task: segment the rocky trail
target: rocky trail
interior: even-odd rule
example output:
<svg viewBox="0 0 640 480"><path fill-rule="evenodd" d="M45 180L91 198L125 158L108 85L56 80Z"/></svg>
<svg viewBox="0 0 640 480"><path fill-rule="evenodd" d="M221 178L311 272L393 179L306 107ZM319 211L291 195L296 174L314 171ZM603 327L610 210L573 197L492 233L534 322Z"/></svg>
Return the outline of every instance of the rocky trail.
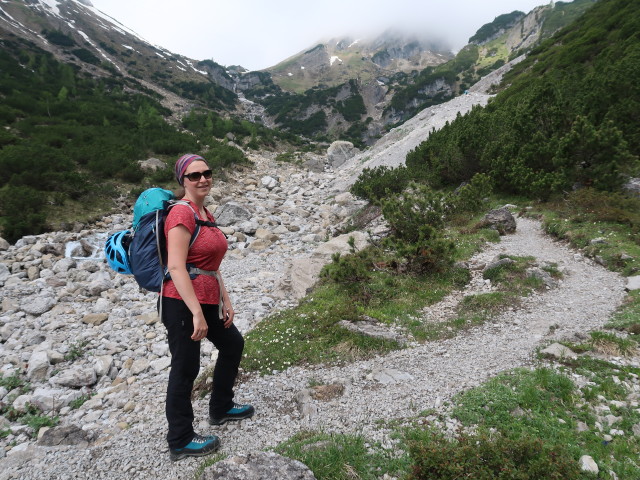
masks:
<svg viewBox="0 0 640 480"><path fill-rule="evenodd" d="M61 425L76 427L58 446L45 446L27 438L25 430L11 425L12 435L2 441L1 479L128 478L191 478L202 460L190 459L171 464L165 441L164 399L169 358L162 324L155 321L153 294L141 295L131 278L113 274L104 264L90 260L53 259L41 254L39 277L31 281L24 268L11 272L55 239L31 238L3 253L3 265L12 265L4 279L0 350L4 375L26 367L36 391L22 402L59 404L51 411L61 416ZM494 321L438 343L411 343L407 349L345 366L294 367L265 377L251 376L237 387L237 400L254 403L257 413L253 419L215 429L207 425L207 400L196 400L197 431L218 434L222 439L222 454L244 454L273 447L303 429L320 429L327 432L361 433L392 448L393 442L379 420L408 418L428 408L441 408L456 393L479 384L503 370L531 364L536 349L559 338L574 338L603 325L625 296L623 278L544 235L536 221L518 217L516 234L503 236L498 244L489 244L468 263L474 277L466 289L419 313L425 322L443 321L463 295L491 290L492 286L481 279L481 268L501 254L536 257L537 262L555 262L564 277L555 287L527 298L522 307L505 313ZM358 206L348 206L328 188L335 174L298 173L294 167L286 167L279 186L270 191L247 181L242 188L245 206L263 211L254 214L264 230L281 232L230 250L222 271L235 303L240 327L247 332L265 313L294 304L296 298L276 292L283 284L279 280L291 259L313 257L324 244L324 232ZM85 341L88 354L74 361L60 361L80 338ZM322 399L313 398L309 389L310 383L334 386L334 394ZM75 411L64 404L80 392L98 392ZM202 365L207 366L216 352L204 342ZM57 299L40 314L33 310L42 299ZM34 370L39 351L46 360L44 372ZM276 165L263 158L257 166L272 172ZM113 217L108 231L119 221L126 224L128 217ZM91 324L87 317L101 319Z"/></svg>

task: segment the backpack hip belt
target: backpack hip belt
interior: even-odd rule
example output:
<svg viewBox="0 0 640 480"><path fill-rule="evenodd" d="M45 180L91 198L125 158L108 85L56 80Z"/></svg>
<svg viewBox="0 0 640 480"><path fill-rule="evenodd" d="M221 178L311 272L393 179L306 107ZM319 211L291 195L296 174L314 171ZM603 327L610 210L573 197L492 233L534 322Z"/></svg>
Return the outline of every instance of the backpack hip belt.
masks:
<svg viewBox="0 0 640 480"><path fill-rule="evenodd" d="M222 312L223 299L222 286L218 275L216 271L210 271L191 266L190 265L187 272L191 275L205 275L215 277L218 283L219 291L219 311L220 319L223 319Z"/></svg>

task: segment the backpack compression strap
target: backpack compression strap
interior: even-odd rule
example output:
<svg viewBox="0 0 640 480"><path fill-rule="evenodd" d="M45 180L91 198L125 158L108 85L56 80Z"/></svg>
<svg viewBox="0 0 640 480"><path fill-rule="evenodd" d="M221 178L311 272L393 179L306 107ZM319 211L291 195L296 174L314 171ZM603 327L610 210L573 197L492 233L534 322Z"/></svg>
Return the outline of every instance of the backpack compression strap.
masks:
<svg viewBox="0 0 640 480"><path fill-rule="evenodd" d="M196 225L201 226L213 227L216 228L228 239L228 236L221 230L216 222L205 221L200 219L196 218Z"/></svg>

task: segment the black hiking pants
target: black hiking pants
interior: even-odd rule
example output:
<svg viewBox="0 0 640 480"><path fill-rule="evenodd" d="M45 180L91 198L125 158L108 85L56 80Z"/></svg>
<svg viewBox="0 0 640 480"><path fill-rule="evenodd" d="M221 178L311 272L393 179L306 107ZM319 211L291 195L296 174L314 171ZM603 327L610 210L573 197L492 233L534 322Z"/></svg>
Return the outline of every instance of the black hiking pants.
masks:
<svg viewBox="0 0 640 480"><path fill-rule="evenodd" d="M190 338L193 333L193 317L185 303L181 300L166 297L162 297L162 320L167 330L169 348L171 355L171 367L166 398L166 415L168 422L167 440L170 448L182 448L192 440L194 433L193 425L194 415L191 399L192 389L200 368L200 341L195 341ZM223 321L219 319L219 305L202 304L202 309L208 325L207 339L213 343L219 352L214 371L213 383L209 406L210 415L220 417L233 407L234 386L244 346L244 339L234 324L224 329Z"/></svg>

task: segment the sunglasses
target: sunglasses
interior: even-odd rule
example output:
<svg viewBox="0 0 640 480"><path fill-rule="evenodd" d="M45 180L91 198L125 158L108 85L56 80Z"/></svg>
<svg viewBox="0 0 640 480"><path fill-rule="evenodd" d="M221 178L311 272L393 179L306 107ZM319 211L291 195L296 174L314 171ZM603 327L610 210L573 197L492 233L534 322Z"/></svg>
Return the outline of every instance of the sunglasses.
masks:
<svg viewBox="0 0 640 480"><path fill-rule="evenodd" d="M206 180L212 178L212 170L209 169L202 172L192 172L188 174L183 175L183 178L186 178L193 182L199 181L203 176Z"/></svg>

